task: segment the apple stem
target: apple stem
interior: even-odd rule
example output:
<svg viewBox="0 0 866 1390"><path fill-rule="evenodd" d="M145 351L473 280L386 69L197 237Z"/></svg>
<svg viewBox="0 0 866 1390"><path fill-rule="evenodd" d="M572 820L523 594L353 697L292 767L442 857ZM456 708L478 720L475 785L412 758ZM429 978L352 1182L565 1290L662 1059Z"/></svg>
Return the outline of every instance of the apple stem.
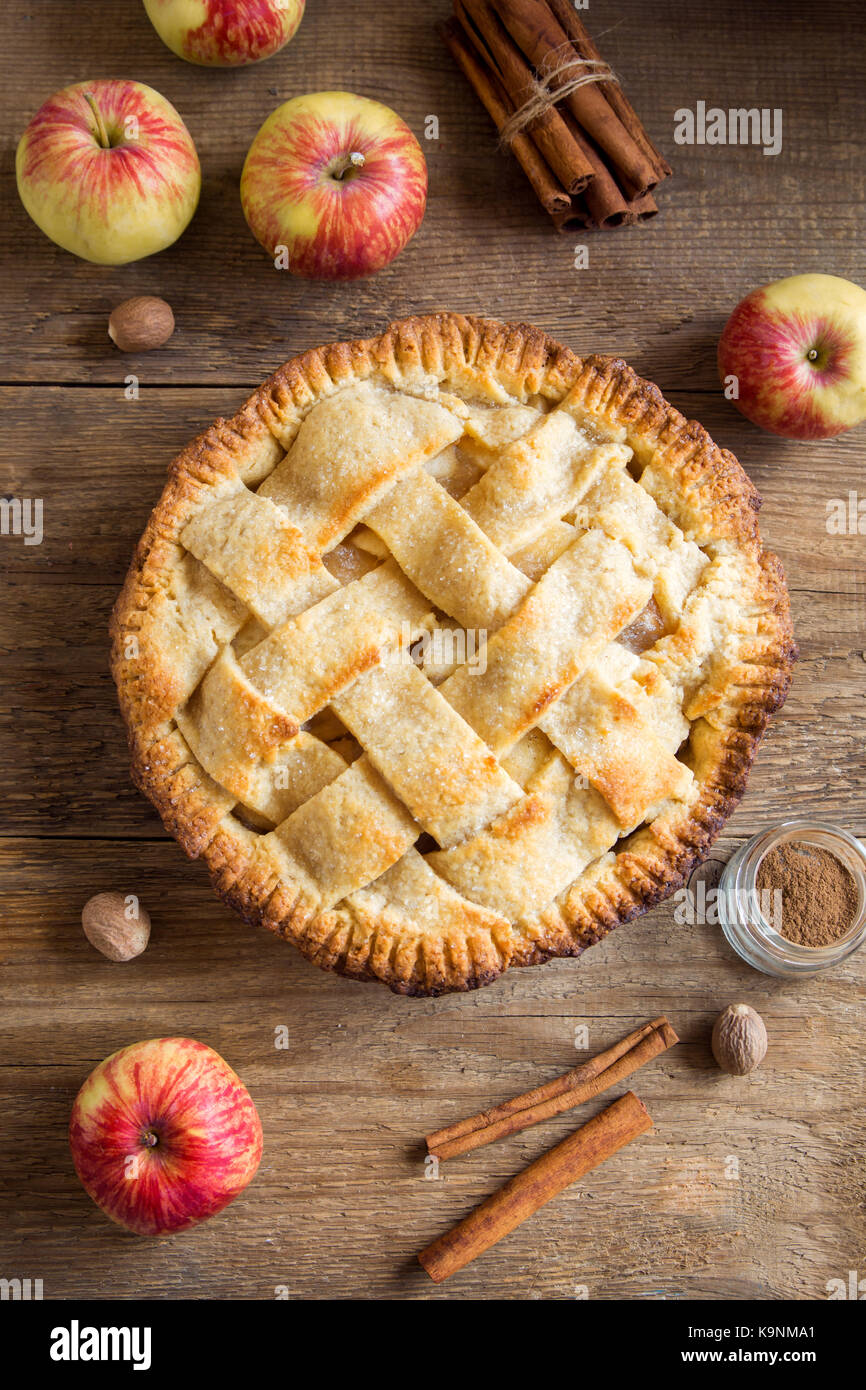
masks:
<svg viewBox="0 0 866 1390"><path fill-rule="evenodd" d="M812 362L817 361L819 355L817 349L812 348L807 351L807 359Z"/></svg>
<svg viewBox="0 0 866 1390"><path fill-rule="evenodd" d="M96 104L96 100L93 94L88 92L84 94L86 100L90 106L96 123L96 133L100 146L104 149L109 149L111 144L107 129L103 118Z"/></svg>
<svg viewBox="0 0 866 1390"><path fill-rule="evenodd" d="M365 157L362 152L355 151L344 157L341 165L334 170L333 177L338 180L343 180L350 173L363 167L365 163Z"/></svg>
<svg viewBox="0 0 866 1390"><path fill-rule="evenodd" d="M142 1133L141 1141L146 1147L151 1148L157 1146L158 1142L158 1137L153 1131L149 1130Z"/></svg>

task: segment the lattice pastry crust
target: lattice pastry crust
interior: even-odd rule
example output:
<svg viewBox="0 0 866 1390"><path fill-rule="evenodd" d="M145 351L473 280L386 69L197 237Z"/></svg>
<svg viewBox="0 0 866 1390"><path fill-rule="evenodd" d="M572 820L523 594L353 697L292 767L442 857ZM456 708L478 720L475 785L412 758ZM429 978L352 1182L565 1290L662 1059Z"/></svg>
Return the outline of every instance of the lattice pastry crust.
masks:
<svg viewBox="0 0 866 1390"><path fill-rule="evenodd" d="M578 357L533 328L441 313L396 323L378 339L327 346L290 361L228 421L218 421L179 455L138 549L112 619L112 667L128 729L134 778L190 857L203 856L218 892L249 921L265 924L325 968L418 996L477 987L509 968L579 952L671 892L702 856L741 794L768 716L784 701L796 653L782 568L761 546L756 517L760 499L735 458L618 360Z"/></svg>

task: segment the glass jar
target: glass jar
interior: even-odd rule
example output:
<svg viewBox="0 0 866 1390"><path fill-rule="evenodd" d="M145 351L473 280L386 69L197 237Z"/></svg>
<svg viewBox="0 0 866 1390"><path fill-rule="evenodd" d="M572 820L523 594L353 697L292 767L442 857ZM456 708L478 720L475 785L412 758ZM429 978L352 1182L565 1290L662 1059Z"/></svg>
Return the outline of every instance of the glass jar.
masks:
<svg viewBox="0 0 866 1390"><path fill-rule="evenodd" d="M822 822L807 820L791 820L753 836L728 860L719 882L718 913L725 937L733 948L748 964L767 974L783 977L812 975L839 963L859 947L866 938L866 851L861 843L845 830ZM793 841L821 848L835 855L850 871L857 887L858 901L854 919L846 932L829 946L807 947L787 940L774 924L774 905L763 901L756 882L759 865L767 853L780 844Z"/></svg>

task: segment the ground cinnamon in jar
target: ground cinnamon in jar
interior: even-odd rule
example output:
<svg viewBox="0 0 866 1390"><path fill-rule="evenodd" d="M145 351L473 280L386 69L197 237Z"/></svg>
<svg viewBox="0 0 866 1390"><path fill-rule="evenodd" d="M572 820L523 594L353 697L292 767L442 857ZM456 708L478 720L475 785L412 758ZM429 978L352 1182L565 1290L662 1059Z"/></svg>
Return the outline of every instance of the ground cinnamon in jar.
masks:
<svg viewBox="0 0 866 1390"><path fill-rule="evenodd" d="M756 876L758 893L781 891L781 923L778 929L786 939L800 946L819 948L831 945L844 935L852 924L858 909L858 888L852 872L831 852L807 842L789 841L775 846L761 859Z"/></svg>

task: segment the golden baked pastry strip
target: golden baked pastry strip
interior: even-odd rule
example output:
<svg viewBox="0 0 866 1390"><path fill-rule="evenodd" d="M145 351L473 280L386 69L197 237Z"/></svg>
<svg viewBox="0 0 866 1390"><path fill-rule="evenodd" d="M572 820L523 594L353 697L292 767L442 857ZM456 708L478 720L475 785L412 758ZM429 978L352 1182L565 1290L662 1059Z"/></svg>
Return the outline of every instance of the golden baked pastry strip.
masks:
<svg viewBox="0 0 866 1390"><path fill-rule="evenodd" d="M287 519L284 511L266 498L261 498L242 486L236 492L195 513L180 535L183 543L226 587L230 589L265 627L271 627L293 613L302 612L338 587L318 556L308 550L299 531Z"/></svg>
<svg viewBox="0 0 866 1390"><path fill-rule="evenodd" d="M424 469L419 469L394 487L366 516L367 524L380 536L403 570L436 607L455 618L464 627L495 629L513 612L531 586L527 577L514 567L465 511ZM424 516L424 527L419 529L418 516Z"/></svg>
<svg viewBox="0 0 866 1390"><path fill-rule="evenodd" d="M214 781L228 790L244 806L276 823L288 816L306 796L312 796L345 768L345 759L321 741L302 730L290 716L273 706L247 678L229 646L223 649L188 703L176 716L177 724L200 764Z"/></svg>
<svg viewBox="0 0 866 1390"><path fill-rule="evenodd" d="M550 740L602 795L617 819L620 834L635 827L652 809L668 799L685 796L693 779L690 770L667 749L657 733L651 709L639 707L624 690L607 683L596 668L583 673L565 695L538 723Z"/></svg>
<svg viewBox="0 0 866 1390"><path fill-rule="evenodd" d="M420 827L444 846L452 845L477 833L522 796L522 788L508 776L486 742L443 696L444 687L435 688L414 664L397 656L363 675L334 703L335 710L392 789L411 812Z"/></svg>
<svg viewBox="0 0 866 1390"><path fill-rule="evenodd" d="M464 664L439 688L441 692L499 757L538 722L545 710L561 697L583 668L644 608L652 592L649 582L638 577L626 547L597 532L586 532L553 563L513 615L489 639L486 646L486 669L482 674Z"/></svg>
<svg viewBox="0 0 866 1390"><path fill-rule="evenodd" d="M360 758L283 821L265 839L276 843L287 861L292 877L302 885L303 905L298 909L309 915L333 905L376 879L409 850L418 836L418 828L411 815L365 757Z"/></svg>
<svg viewBox="0 0 866 1390"><path fill-rule="evenodd" d="M178 546L171 546L173 564L170 570L171 583L157 583L147 597L147 605L130 612L125 625L124 648L125 652L154 648L165 654L165 674L158 693L160 710L174 711L181 707L194 690L224 643L229 643L247 620L248 610L245 604L216 578L195 556ZM149 699L154 704L157 692L152 690Z"/></svg>
<svg viewBox="0 0 866 1390"><path fill-rule="evenodd" d="M626 545L633 555L639 572L648 574L653 579L653 595L661 613L671 627L679 620L685 598L695 587L708 558L694 542L687 541L679 528L664 514L644 487L622 469L609 470L588 489L574 510L574 521L577 526L597 528Z"/></svg>
<svg viewBox="0 0 866 1390"><path fill-rule="evenodd" d="M281 625L240 659L245 676L275 708L289 713L298 725L305 723L391 653L410 647L433 618L431 603L402 572L395 560L389 560L358 580L340 588L318 604Z"/></svg>
<svg viewBox="0 0 866 1390"><path fill-rule="evenodd" d="M299 792L330 770L334 777L345 767L345 760L329 761L319 740L300 732L300 727L389 651L413 640L431 615L429 605L401 573L395 562L388 562L362 579L336 591L307 612L285 622L238 660L230 647L224 647L185 708L175 716L189 744L210 776L233 792L244 805L279 822L298 804Z"/></svg>
<svg viewBox="0 0 866 1390"><path fill-rule="evenodd" d="M601 795L575 777L574 770L559 753L553 753L527 788L525 795L508 811L479 834L452 849L433 852L426 857L433 868L467 898L519 924L524 916L543 908L580 874L587 864L609 849L622 831Z"/></svg>
<svg viewBox="0 0 866 1390"><path fill-rule="evenodd" d="M315 552L321 555L342 540L397 480L446 448L463 434L460 419L439 404L363 382L321 401L305 418L289 451L255 494L278 504Z"/></svg>
<svg viewBox="0 0 866 1390"><path fill-rule="evenodd" d="M586 437L568 413L558 409L541 418L526 434L505 447L479 480L461 499L461 505L495 544L506 554L520 550L569 512L603 467L624 467L631 450L616 442L598 443Z"/></svg>

